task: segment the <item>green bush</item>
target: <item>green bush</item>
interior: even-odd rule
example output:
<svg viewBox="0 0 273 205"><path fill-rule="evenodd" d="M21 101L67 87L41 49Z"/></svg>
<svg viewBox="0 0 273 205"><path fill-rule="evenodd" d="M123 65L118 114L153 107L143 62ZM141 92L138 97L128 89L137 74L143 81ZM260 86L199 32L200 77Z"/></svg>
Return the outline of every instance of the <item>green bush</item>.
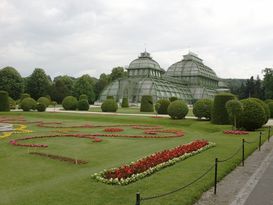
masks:
<svg viewBox="0 0 273 205"><path fill-rule="evenodd" d="M0 112L10 111L9 95L8 94L6 91L0 91Z"/></svg>
<svg viewBox="0 0 273 205"><path fill-rule="evenodd" d="M89 103L87 99L81 99L80 101L79 99L78 105L79 106L77 106L79 110L84 111L88 111L89 109Z"/></svg>
<svg viewBox="0 0 273 205"><path fill-rule="evenodd" d="M257 102L262 106L264 110L266 115L265 116L264 123L265 125L268 121L270 117L270 110L268 105L263 101L257 98L249 98L255 100Z"/></svg>
<svg viewBox="0 0 273 205"><path fill-rule="evenodd" d="M235 128L239 127L237 125L237 121L243 110L243 106L241 102L238 100L231 100L227 101L227 102L225 106L231 122L232 122L232 124Z"/></svg>
<svg viewBox="0 0 273 205"><path fill-rule="evenodd" d="M38 103L36 106L37 111L40 112L44 112L46 109L46 105L42 103Z"/></svg>
<svg viewBox="0 0 273 205"><path fill-rule="evenodd" d="M266 99L264 102L267 104L271 103L272 101L273 103L273 99Z"/></svg>
<svg viewBox="0 0 273 205"><path fill-rule="evenodd" d="M269 118L273 118L273 102L272 102L268 104L270 111L270 115L271 117Z"/></svg>
<svg viewBox="0 0 273 205"><path fill-rule="evenodd" d="M16 109L16 101L14 100L10 97L8 98L9 100L9 105L10 109Z"/></svg>
<svg viewBox="0 0 273 205"><path fill-rule="evenodd" d="M257 102L256 100L250 99L243 99L245 100L241 100L241 102L243 105L243 111L238 120L238 126L250 131L255 130L259 128L261 128L264 123L265 118L266 114L262 105Z"/></svg>
<svg viewBox="0 0 273 205"><path fill-rule="evenodd" d="M50 105L50 100L46 97L40 97L37 101L38 103L43 104L47 107Z"/></svg>
<svg viewBox="0 0 273 205"><path fill-rule="evenodd" d="M229 116L226 109L225 105L227 101L235 99L235 96L229 93L220 93L216 95L215 96L212 108L211 117L211 122L215 124L230 124Z"/></svg>
<svg viewBox="0 0 273 205"><path fill-rule="evenodd" d="M143 97L142 95L141 101L140 112L152 112L154 111L153 102L153 97L149 95L144 95Z"/></svg>
<svg viewBox="0 0 273 205"><path fill-rule="evenodd" d="M81 94L79 98L79 102L81 100L87 100L88 102L88 96L85 94Z"/></svg>
<svg viewBox="0 0 273 205"><path fill-rule="evenodd" d="M156 112L159 114L168 114L168 111L167 111L169 104L170 106L170 101L167 99L161 99L157 101L155 107Z"/></svg>
<svg viewBox="0 0 273 205"><path fill-rule="evenodd" d="M26 93L22 93L21 96L20 101L21 101L26 98L31 97L30 94Z"/></svg>
<svg viewBox="0 0 273 205"><path fill-rule="evenodd" d="M76 110L77 108L77 106L78 102L76 98L72 96L68 96L64 98L62 102L62 105L65 110Z"/></svg>
<svg viewBox="0 0 273 205"><path fill-rule="evenodd" d="M121 107L126 108L130 107L129 106L128 98L126 97L125 96L122 100Z"/></svg>
<svg viewBox="0 0 273 205"><path fill-rule="evenodd" d="M118 106L114 99L108 99L106 100L102 103L101 108L103 112L116 112L118 108Z"/></svg>
<svg viewBox="0 0 273 205"><path fill-rule="evenodd" d="M106 99L114 99L114 97L112 96L107 96Z"/></svg>
<svg viewBox="0 0 273 205"><path fill-rule="evenodd" d="M210 119L211 117L211 112L213 101L209 99L201 99L197 101L196 102L193 106L193 113L197 118L201 119L203 117L207 119Z"/></svg>
<svg viewBox="0 0 273 205"><path fill-rule="evenodd" d="M168 113L172 119L183 119L187 114L189 110L187 104L182 100L178 100L171 102L167 109Z"/></svg>
<svg viewBox="0 0 273 205"><path fill-rule="evenodd" d="M173 96L174 97L170 97L169 100L171 102L178 100L178 98Z"/></svg>
<svg viewBox="0 0 273 205"><path fill-rule="evenodd" d="M25 98L22 100L20 106L21 104L21 109L23 109L23 111L28 111L37 109L36 108L36 104L37 104L35 100L33 98L29 97Z"/></svg>

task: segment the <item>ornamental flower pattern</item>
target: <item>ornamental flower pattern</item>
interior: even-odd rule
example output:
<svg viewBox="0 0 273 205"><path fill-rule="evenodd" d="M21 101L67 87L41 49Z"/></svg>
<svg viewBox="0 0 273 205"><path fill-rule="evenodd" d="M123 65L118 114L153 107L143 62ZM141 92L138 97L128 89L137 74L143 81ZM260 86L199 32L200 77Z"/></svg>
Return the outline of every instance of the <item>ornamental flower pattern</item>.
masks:
<svg viewBox="0 0 273 205"><path fill-rule="evenodd" d="M224 134L228 134L239 135L245 135L250 133L246 131L236 130L227 130L223 131Z"/></svg>

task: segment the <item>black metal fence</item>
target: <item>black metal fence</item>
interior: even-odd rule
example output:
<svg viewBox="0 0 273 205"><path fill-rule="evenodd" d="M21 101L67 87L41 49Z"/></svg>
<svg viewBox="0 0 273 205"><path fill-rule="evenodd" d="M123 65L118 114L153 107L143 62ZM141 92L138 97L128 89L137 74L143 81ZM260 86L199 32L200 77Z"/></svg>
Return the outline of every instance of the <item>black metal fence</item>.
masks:
<svg viewBox="0 0 273 205"><path fill-rule="evenodd" d="M234 158L237 154L241 152L241 165L244 166L245 156L245 145L248 144L252 144L257 143L257 147L259 151L261 150L262 140L262 132L260 132L257 140L249 141L242 139L242 144L238 148L233 154L226 158L221 160L217 158L215 158L214 164L211 166L204 172L199 176L185 185L168 192L163 193L152 196L141 197L140 192L136 192L136 201L135 205L140 205L142 201L143 202L150 200L167 196L186 189L188 187L194 184L203 178L214 169L214 194L217 194L217 190L218 172L218 168L220 163L224 163ZM268 130L268 134L267 138L268 142L270 141L271 133L271 127L269 127Z"/></svg>

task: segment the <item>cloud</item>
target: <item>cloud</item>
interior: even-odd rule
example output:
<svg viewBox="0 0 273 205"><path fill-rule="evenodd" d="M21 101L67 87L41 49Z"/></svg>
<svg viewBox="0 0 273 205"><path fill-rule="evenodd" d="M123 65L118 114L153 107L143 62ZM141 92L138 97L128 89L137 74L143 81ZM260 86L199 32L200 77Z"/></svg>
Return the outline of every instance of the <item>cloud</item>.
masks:
<svg viewBox="0 0 273 205"><path fill-rule="evenodd" d="M52 76L63 74L78 76L87 73L97 77L103 72L109 73L113 67L128 65L146 47L153 57L165 70L172 64L182 59L182 56L190 50L199 54L206 64L215 70L218 76L225 78L233 77L244 78L259 74L266 67L272 67L273 27L273 16L271 10L273 2L269 0L255 0L251 1L241 0L220 1L212 0L173 0L168 2L161 0L141 0L137 1L127 0L83 0L79 1L67 0L1 0L0 5L0 25L1 29L0 36L0 68L9 65L16 67L24 77L29 75L35 67L42 67Z"/></svg>

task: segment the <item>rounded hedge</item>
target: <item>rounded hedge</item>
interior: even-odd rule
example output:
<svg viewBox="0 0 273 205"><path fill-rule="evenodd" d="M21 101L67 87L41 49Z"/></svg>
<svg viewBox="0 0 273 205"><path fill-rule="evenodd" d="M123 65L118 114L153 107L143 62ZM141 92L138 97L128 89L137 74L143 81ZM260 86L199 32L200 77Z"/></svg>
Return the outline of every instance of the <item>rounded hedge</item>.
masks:
<svg viewBox="0 0 273 205"><path fill-rule="evenodd" d="M10 97L8 98L9 100L9 105L10 109L16 109L16 101Z"/></svg>
<svg viewBox="0 0 273 205"><path fill-rule="evenodd" d="M268 104L272 102L273 102L273 99L267 99L263 101L267 104Z"/></svg>
<svg viewBox="0 0 273 205"><path fill-rule="evenodd" d="M38 103L43 104L47 107L50 105L50 100L46 97L40 97L37 101Z"/></svg>
<svg viewBox="0 0 273 205"><path fill-rule="evenodd" d="M126 98L125 96L122 100L121 107L125 108L129 107L129 104L127 96Z"/></svg>
<svg viewBox="0 0 273 205"><path fill-rule="evenodd" d="M270 110L270 118L273 118L273 102L270 102L268 105L268 106Z"/></svg>
<svg viewBox="0 0 273 205"><path fill-rule="evenodd" d="M76 98L72 96L68 96L64 98L62 102L62 105L65 110L76 110L77 108L77 106L78 102Z"/></svg>
<svg viewBox="0 0 273 205"><path fill-rule="evenodd" d="M46 105L42 103L38 103L36 106L37 111L40 112L44 112L46 109Z"/></svg>
<svg viewBox="0 0 273 205"><path fill-rule="evenodd" d="M239 117L239 123L238 121L239 126L247 130L251 130L249 131L255 130L259 128L261 128L264 123L265 118L266 114L264 109L261 104L259 104L256 100L250 99L243 99L245 100L241 100L241 102L243 105L243 111Z"/></svg>
<svg viewBox="0 0 273 205"><path fill-rule="evenodd" d="M215 124L230 124L229 116L226 109L225 105L227 101L235 99L235 97L233 94L229 93L220 93L216 95L215 96L212 108L211 117L211 122Z"/></svg>
<svg viewBox="0 0 273 205"><path fill-rule="evenodd" d="M173 96L174 97L170 97L169 100L171 102L178 100L178 98Z"/></svg>
<svg viewBox="0 0 273 205"><path fill-rule="evenodd" d="M114 99L114 97L112 96L107 96L106 99Z"/></svg>
<svg viewBox="0 0 273 205"><path fill-rule="evenodd" d="M171 102L167 109L168 113L172 119L183 119L187 114L189 110L187 104L182 100L178 100Z"/></svg>
<svg viewBox="0 0 273 205"><path fill-rule="evenodd" d="M106 100L102 103L101 108L103 112L116 112L118 108L118 106L114 99L108 99Z"/></svg>
<svg viewBox="0 0 273 205"><path fill-rule="evenodd" d="M26 98L31 97L30 94L26 93L22 93L21 96L20 101L21 101Z"/></svg>
<svg viewBox="0 0 273 205"><path fill-rule="evenodd" d="M10 111L9 95L8 94L6 91L0 91L0 112Z"/></svg>
<svg viewBox="0 0 273 205"><path fill-rule="evenodd" d="M21 109L23 109L23 111L28 111L37 109L36 108L36 104L37 104L35 100L33 98L29 97L25 98L22 100L20 106L21 104Z"/></svg>
<svg viewBox="0 0 273 205"><path fill-rule="evenodd" d="M264 123L265 125L268 121L270 117L270 110L268 105L263 101L257 98L249 98L255 100L257 102L261 105L262 105L262 106L264 110L266 115L265 116Z"/></svg>
<svg viewBox="0 0 273 205"><path fill-rule="evenodd" d="M81 94L79 97L79 101L82 100L87 100L88 102L88 96L85 94Z"/></svg>
<svg viewBox="0 0 273 205"><path fill-rule="evenodd" d="M143 97L142 95L141 101L140 112L152 112L154 111L153 102L153 97L149 95L144 95Z"/></svg>
<svg viewBox="0 0 273 205"><path fill-rule="evenodd" d="M170 101L167 99L161 99L157 101L155 107L156 112L159 114L168 114L168 111L167 111L169 104L170 106Z"/></svg>
<svg viewBox="0 0 273 205"><path fill-rule="evenodd" d="M84 111L88 111L90 106L89 107L89 103L87 99L81 99L83 100L79 100L78 104L77 108L78 106L78 110Z"/></svg>
<svg viewBox="0 0 273 205"><path fill-rule="evenodd" d="M194 116L195 116L200 119L203 117L207 119L210 119L211 117L211 111L213 103L214 102L210 99L201 99L197 101L196 101L194 105L193 106L193 112Z"/></svg>
<svg viewBox="0 0 273 205"><path fill-rule="evenodd" d="M235 128L239 127L237 125L238 118L241 114L243 110L243 106L241 102L238 100L231 100L227 101L227 102L225 106L231 122L232 122L232 124Z"/></svg>

